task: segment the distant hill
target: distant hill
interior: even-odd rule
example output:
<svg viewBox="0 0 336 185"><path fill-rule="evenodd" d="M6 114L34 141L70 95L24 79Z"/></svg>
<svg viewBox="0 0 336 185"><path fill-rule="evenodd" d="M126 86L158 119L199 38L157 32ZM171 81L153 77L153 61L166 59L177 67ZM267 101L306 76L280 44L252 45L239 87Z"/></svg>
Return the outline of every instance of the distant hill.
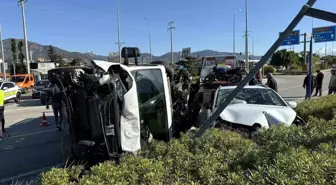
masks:
<svg viewBox="0 0 336 185"><path fill-rule="evenodd" d="M84 53L68 51L54 46L56 52L66 58L70 60L74 58L81 58L88 61L92 59L103 60L107 60L108 56L97 55L91 56L91 54L89 53ZM47 50L49 45L44 45L34 42L29 41L28 43L30 50L32 53L32 58L33 60L37 60L39 58L49 59ZM232 53L228 52L222 52L211 50L202 50L200 51L191 53L191 56L196 57L210 56L219 55L229 55ZM4 46L5 60L8 60L12 59L11 44L10 39L7 39L3 41ZM160 56L152 56L152 59L155 60L170 61L170 52ZM148 53L142 53L142 56L138 59L141 61L149 61L150 59L150 54ZM177 61L179 58L179 54L178 52L174 52L174 59ZM238 59L242 60L244 59L244 55L239 55L239 53L237 53ZM110 57L109 60L116 61L118 61L118 57ZM256 60L261 58L260 56L256 56L252 57L251 55L251 59L256 59ZM17 43L23 39L16 39Z"/></svg>

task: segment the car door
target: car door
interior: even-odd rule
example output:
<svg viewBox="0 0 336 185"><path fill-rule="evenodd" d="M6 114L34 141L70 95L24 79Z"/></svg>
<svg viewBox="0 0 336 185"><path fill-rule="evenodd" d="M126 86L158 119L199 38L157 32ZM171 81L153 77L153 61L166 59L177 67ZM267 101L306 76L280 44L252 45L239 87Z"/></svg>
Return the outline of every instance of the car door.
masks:
<svg viewBox="0 0 336 185"><path fill-rule="evenodd" d="M1 90L5 91L4 92L5 97L5 101L9 100L10 99L11 99L10 87L9 89L10 86L8 82L4 82L2 85Z"/></svg>
<svg viewBox="0 0 336 185"><path fill-rule="evenodd" d="M138 96L138 101L140 110L140 117L141 123L148 127L154 138L154 139L165 140L170 140L172 137L172 108L170 93L170 88L166 74L164 66L154 66L152 67L145 67L143 68L139 67L135 70L132 71L132 74L135 78Z"/></svg>
<svg viewBox="0 0 336 185"><path fill-rule="evenodd" d="M8 82L7 86L8 86L7 92L8 92L9 99L14 99L16 96L16 92L17 94L18 89L14 83Z"/></svg>

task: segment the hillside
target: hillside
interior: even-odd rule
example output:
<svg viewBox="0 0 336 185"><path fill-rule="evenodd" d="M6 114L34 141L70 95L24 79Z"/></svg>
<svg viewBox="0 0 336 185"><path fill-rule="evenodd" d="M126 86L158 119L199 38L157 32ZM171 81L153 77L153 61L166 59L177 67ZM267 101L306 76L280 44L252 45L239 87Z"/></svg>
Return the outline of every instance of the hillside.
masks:
<svg viewBox="0 0 336 185"><path fill-rule="evenodd" d="M47 52L48 48L48 45L44 45L34 42L29 41L28 43L31 53L32 51L33 60L37 60L39 58L49 59L48 56ZM67 51L63 49L56 47L55 48L55 52L59 53L60 54L64 56L62 57L69 59L76 58L80 58L88 60L92 60L92 56L88 53L84 53ZM221 52L210 50L201 50L203 51L193 52L192 51L191 56L198 57L206 56L221 55L228 55L232 53L228 52ZM3 41L4 44L5 60L12 59L11 48L11 44L10 39L7 39ZM171 61L170 60L170 52L160 56L152 56L153 60ZM142 57L139 58L140 61L149 61L150 59L150 54L148 53L142 53ZM106 60L108 56L94 55L93 58L94 59L102 60ZM174 54L174 58L177 59L179 58L179 54L180 53L176 52ZM113 57L109 60L115 61L119 60L118 59L118 57ZM244 56L244 55L240 56L238 53L237 55L239 59L243 60ZM255 56L254 59L260 59L260 56ZM16 39L17 43L18 42L23 39Z"/></svg>

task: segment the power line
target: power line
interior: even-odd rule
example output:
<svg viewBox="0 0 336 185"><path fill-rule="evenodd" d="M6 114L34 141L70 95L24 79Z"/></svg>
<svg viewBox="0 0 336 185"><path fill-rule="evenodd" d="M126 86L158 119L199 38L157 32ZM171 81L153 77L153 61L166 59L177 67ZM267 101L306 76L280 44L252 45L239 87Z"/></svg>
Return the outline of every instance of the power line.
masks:
<svg viewBox="0 0 336 185"><path fill-rule="evenodd" d="M173 64L173 30L177 29L174 27L174 21L172 21L168 23L169 26L168 31L170 31L170 35L171 49L171 64Z"/></svg>

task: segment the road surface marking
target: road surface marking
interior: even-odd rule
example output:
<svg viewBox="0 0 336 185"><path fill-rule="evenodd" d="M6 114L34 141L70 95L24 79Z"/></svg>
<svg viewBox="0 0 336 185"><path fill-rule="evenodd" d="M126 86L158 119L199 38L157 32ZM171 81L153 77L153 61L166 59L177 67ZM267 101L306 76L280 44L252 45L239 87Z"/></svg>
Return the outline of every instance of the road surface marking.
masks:
<svg viewBox="0 0 336 185"><path fill-rule="evenodd" d="M13 136L4 138L4 140L13 139L23 137L29 136L36 135L49 132L56 131L58 130L56 129L52 129L48 130L35 132L24 134Z"/></svg>
<svg viewBox="0 0 336 185"><path fill-rule="evenodd" d="M53 168L57 167L56 168L63 165L63 163L59 163L59 164L54 165L39 169L31 171L24 173L18 175L3 179L0 180L0 183L9 183L10 181L14 182L13 181L24 177L33 175L41 173L47 170L51 170L49 169Z"/></svg>
<svg viewBox="0 0 336 185"><path fill-rule="evenodd" d="M42 108L40 107L29 107L25 108L17 109L10 110L6 110L6 107L4 113L5 111L5 113L17 111L23 111L28 110Z"/></svg>

